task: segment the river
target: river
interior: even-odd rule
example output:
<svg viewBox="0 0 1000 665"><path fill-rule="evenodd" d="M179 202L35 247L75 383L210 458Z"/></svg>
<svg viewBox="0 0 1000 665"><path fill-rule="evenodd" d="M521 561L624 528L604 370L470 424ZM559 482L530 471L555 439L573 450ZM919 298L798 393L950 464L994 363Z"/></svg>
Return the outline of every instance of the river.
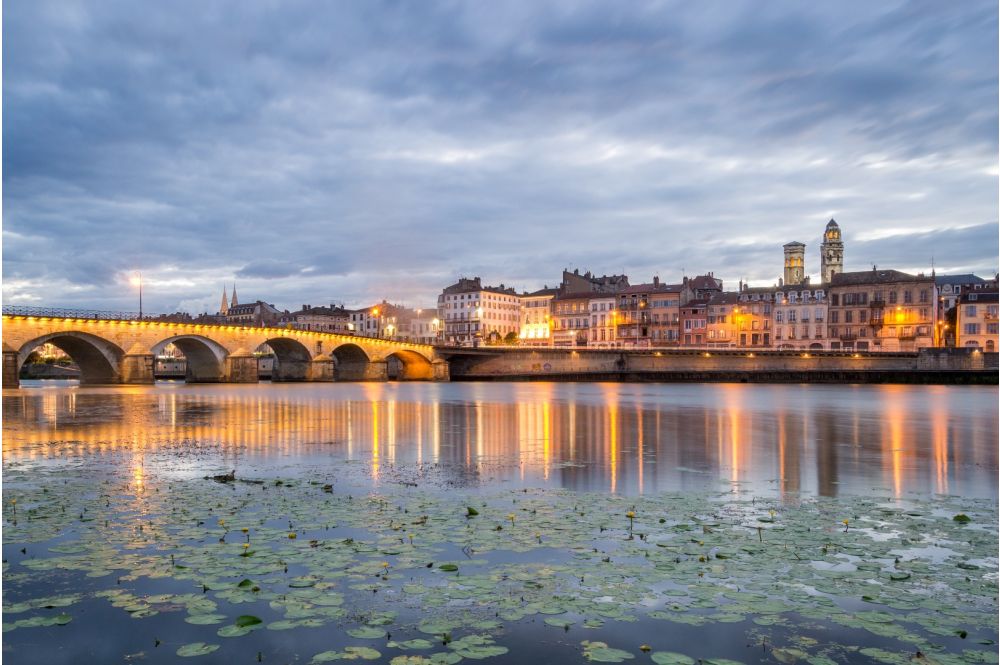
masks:
<svg viewBox="0 0 1000 665"><path fill-rule="evenodd" d="M204 659L316 662L346 658L413 664L487 658L496 663L588 660L680 662L695 658L782 662L887 662L919 650L946 662L962 662L996 650L996 619L997 388L973 386L492 383L398 383L121 386L80 388L71 382L25 382L21 389L3 391L4 655L13 662L168 661L192 651ZM956 563L985 589L963 587L942 607L929 600ZM806 601L772 582L780 573L807 590ZM957 613L954 623L936 623L943 608ZM955 529L978 536L959 548ZM912 625L895 621L909 611Z"/></svg>

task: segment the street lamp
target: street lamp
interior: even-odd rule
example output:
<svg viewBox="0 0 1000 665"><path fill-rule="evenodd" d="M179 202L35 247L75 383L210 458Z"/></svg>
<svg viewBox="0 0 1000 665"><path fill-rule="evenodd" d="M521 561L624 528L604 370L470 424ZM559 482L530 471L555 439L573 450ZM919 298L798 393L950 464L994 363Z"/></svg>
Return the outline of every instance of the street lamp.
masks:
<svg viewBox="0 0 1000 665"><path fill-rule="evenodd" d="M138 287L139 301L139 317L140 321L143 317L142 310L142 279L140 271L135 271L135 276L131 278L131 284Z"/></svg>

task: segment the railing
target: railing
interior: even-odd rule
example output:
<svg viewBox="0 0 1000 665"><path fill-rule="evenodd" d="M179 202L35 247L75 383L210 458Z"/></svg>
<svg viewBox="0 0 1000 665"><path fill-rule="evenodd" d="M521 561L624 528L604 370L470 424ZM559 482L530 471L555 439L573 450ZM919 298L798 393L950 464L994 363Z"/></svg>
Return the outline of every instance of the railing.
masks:
<svg viewBox="0 0 1000 665"><path fill-rule="evenodd" d="M129 312L117 311L35 307L12 305L4 305L1 313L6 316L24 316L58 318L92 319L103 320L136 320L140 318L138 312ZM160 315L144 314L142 318L155 318Z"/></svg>
<svg viewBox="0 0 1000 665"><path fill-rule="evenodd" d="M869 307L874 309L875 308L885 308L886 304L885 300L876 300L874 299L869 302Z"/></svg>

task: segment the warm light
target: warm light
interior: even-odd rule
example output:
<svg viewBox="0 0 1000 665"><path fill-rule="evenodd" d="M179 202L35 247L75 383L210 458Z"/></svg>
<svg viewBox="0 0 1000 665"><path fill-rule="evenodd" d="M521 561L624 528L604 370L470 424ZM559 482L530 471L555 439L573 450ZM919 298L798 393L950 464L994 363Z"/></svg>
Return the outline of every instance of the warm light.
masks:
<svg viewBox="0 0 1000 665"><path fill-rule="evenodd" d="M711 354L707 352L703 353L704 357L711 357Z"/></svg>
<svg viewBox="0 0 1000 665"><path fill-rule="evenodd" d="M379 310L377 307L372 309L371 314L374 316L378 316L379 314Z"/></svg>
<svg viewBox="0 0 1000 665"><path fill-rule="evenodd" d="M810 356L811 355L807 353L803 353L802 356L804 358L809 358Z"/></svg>
<svg viewBox="0 0 1000 665"><path fill-rule="evenodd" d="M141 278L137 276L132 276L130 279L130 284L133 286L138 287L141 283Z"/></svg>

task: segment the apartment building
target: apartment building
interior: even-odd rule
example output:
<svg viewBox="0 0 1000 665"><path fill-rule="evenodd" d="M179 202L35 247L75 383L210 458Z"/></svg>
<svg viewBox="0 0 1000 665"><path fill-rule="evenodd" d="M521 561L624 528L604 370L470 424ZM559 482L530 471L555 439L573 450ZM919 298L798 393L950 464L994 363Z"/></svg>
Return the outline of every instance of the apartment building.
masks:
<svg viewBox="0 0 1000 665"><path fill-rule="evenodd" d="M1000 341L1000 328L998 328L998 292L990 292L972 291L962 294L958 301L956 343L956 347L965 347L978 348L987 352L997 352Z"/></svg>

